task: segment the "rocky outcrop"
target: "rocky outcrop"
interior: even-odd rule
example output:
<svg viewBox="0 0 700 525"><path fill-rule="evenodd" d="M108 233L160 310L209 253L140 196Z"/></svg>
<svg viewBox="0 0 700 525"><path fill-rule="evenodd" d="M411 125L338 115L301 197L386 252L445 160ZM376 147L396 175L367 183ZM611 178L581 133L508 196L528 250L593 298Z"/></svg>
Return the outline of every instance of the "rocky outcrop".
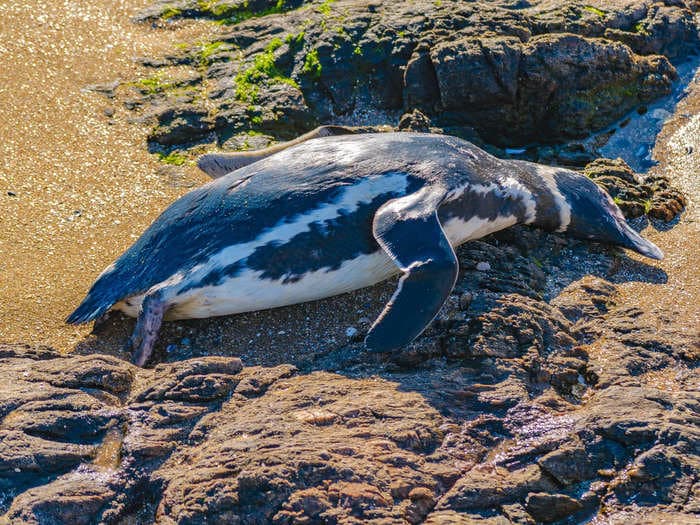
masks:
<svg viewBox="0 0 700 525"><path fill-rule="evenodd" d="M440 92L441 118L474 126L488 142L503 144L504 140L521 143L579 137L610 123L643 101L652 100L667 90L674 75L672 66L660 57L636 57L627 46L617 43L597 41L573 35L556 34L535 36L523 44L514 39L492 38L469 38L439 45L431 53Z"/></svg>
<svg viewBox="0 0 700 525"><path fill-rule="evenodd" d="M635 218L645 215L664 221L669 221L676 217L684 208L687 203L685 196L677 190L671 187L670 182L667 178L657 174L647 175L643 177L637 174L621 159L598 159L584 167L583 173L591 178L611 195L618 206L628 218Z"/></svg>
<svg viewBox="0 0 700 525"><path fill-rule="evenodd" d="M390 123L395 112L424 111L433 127L471 138L476 130L486 142L503 146L577 138L608 125L635 107L668 93L676 72L668 59L683 57L697 47L698 37L693 15L694 3L633 0L594 3L537 1L527 2L363 2L344 0L317 2L197 2L187 0L156 3L136 18L166 24L188 17L214 18L211 41L194 43L164 59L143 61L152 67L175 66L187 72L185 81L158 72L146 79L119 87L130 108L141 108L145 119L155 124L149 142L154 151L205 143L231 148L240 147L241 139L228 142L231 137L260 133L287 140L322 123L338 121L356 112L388 112L381 123Z"/></svg>
<svg viewBox="0 0 700 525"><path fill-rule="evenodd" d="M287 345L272 341L268 349L245 351L247 366L238 358L206 356L198 339L188 342L187 350L168 347L166 363L142 370L117 357L99 354L62 356L46 348L0 345L0 378L6 386L0 392L0 502L6 523L179 523L224 522L275 523L388 521L437 523L475 521L534 523L580 522L605 512L606 519L634 521L651 512L663 519L691 522L697 509L700 434L695 423L700 399L693 387L699 348L692 334L662 329L673 312L640 311L619 303L615 285L596 275L617 279L616 254L521 227L459 249L462 274L451 298L433 325L403 353L375 360L356 341L367 327L359 320L360 334L345 341L291 339ZM286 326L279 311L249 314L257 326L274 326L278 338L322 318L326 332L334 329L326 311L344 298L315 312L303 309L303 324ZM245 342L246 315L236 316L238 339ZM122 338L102 326L101 342ZM354 313L367 299L359 293L356 306L343 307Z"/></svg>

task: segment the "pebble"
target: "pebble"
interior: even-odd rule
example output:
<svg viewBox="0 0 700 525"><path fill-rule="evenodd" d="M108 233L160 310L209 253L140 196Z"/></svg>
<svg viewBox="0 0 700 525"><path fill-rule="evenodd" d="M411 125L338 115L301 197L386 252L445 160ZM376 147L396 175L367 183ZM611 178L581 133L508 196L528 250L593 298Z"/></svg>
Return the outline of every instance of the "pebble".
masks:
<svg viewBox="0 0 700 525"><path fill-rule="evenodd" d="M345 333L348 338L351 338L357 335L358 331L355 327L351 326L347 328Z"/></svg>
<svg viewBox="0 0 700 525"><path fill-rule="evenodd" d="M15 197L16 195L16 193L12 191L7 191L7 195L11 197Z"/></svg>
<svg viewBox="0 0 700 525"><path fill-rule="evenodd" d="M465 311L468 309L473 299L473 295L469 292L464 292L459 298L459 306L460 310Z"/></svg>
<svg viewBox="0 0 700 525"><path fill-rule="evenodd" d="M409 494L409 498L413 501L425 500L434 501L434 495L432 491L426 487L416 487L411 490Z"/></svg>
<svg viewBox="0 0 700 525"><path fill-rule="evenodd" d="M477 263L476 268L476 270L484 272L489 271L491 270L491 266L490 263L482 261L482 262Z"/></svg>
<svg viewBox="0 0 700 525"><path fill-rule="evenodd" d="M650 116L655 119L661 120L665 120L672 116L673 115L669 112L661 108L658 108L650 112Z"/></svg>

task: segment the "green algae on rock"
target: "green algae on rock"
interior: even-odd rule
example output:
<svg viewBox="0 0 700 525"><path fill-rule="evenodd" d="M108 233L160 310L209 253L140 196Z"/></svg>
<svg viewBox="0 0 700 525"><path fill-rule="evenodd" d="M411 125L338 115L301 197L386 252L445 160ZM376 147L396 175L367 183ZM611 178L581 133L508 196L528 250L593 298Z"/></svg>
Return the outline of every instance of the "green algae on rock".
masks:
<svg viewBox="0 0 700 525"><path fill-rule="evenodd" d="M251 18L260 17L293 9L304 3L304 0L158 0L151 6L143 10L133 19L137 22L152 22L160 20L172 20L182 18L209 18L223 24L234 24Z"/></svg>
<svg viewBox="0 0 700 525"><path fill-rule="evenodd" d="M667 59L683 57L697 47L698 34L690 4L679 2L664 6L638 0L597 3L534 1L524 7L507 1L466 3L449 0L442 2L367 3L354 0L307 2L201 2L187 0L173 3L158 2L144 12L143 19L154 19L165 6L179 9L181 18L220 17L211 9L238 9L244 6L261 16L236 19L235 26L212 25L212 40L203 69L203 98L191 101L191 113L205 112L214 125L204 134L183 119L183 127L158 125L150 137L151 149L200 142L223 144L228 137L251 129L285 139L357 111L424 111L436 127L459 133L459 128L474 129L488 142L501 146L537 142L554 142L584 135L607 126L630 110L668 93L676 72ZM198 67L196 56L180 51L165 62L178 67ZM157 114L172 110L170 101L150 107L156 122L163 120ZM642 22L646 29L643 35L633 29Z"/></svg>

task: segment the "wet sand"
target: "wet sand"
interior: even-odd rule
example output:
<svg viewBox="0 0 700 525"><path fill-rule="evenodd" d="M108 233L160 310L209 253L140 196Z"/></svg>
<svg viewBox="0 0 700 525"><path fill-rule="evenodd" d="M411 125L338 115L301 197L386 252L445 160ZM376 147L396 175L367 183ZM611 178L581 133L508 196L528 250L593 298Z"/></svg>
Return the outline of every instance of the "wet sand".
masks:
<svg viewBox="0 0 700 525"><path fill-rule="evenodd" d="M653 157L659 164L650 170L668 176L687 197L688 206L675 225L657 224L661 228L648 227L643 234L661 247L666 258L657 265L668 275L667 282L659 285L640 282L624 282L620 287L625 303L647 311L654 309L663 311L673 316L677 332L695 338L700 353L700 69L688 87L688 95L677 107L674 115L665 125L657 139ZM659 319L659 328L667 321ZM641 259L634 254L632 258Z"/></svg>
<svg viewBox="0 0 700 525"><path fill-rule="evenodd" d="M45 344L68 351L89 332L90 327L70 327L62 321L81 300L94 278L145 229L164 207L187 190L171 186L155 173L159 163L144 150L146 127L126 123L127 113L117 106L111 119L104 112L111 105L106 97L83 89L89 84L132 78L147 73L131 59L140 55L152 56L164 52L187 32L197 32L197 23L180 30L157 30L130 23L130 17L149 0L34 2L14 0L0 4L0 207L0 341ZM200 184L208 179L191 168L191 183Z"/></svg>
<svg viewBox="0 0 700 525"><path fill-rule="evenodd" d="M191 22L178 29L158 30L133 24L128 19L149 0L98 1L94 2L33 3L29 6L20 1L0 3L0 105L3 109L0 121L0 203L0 341L50 345L62 351L71 351L89 334L91 327L70 327L62 321L79 302L97 275L137 237L164 208L188 189L174 186L156 172L160 163L145 150L146 127L127 123L128 113L114 105L115 117L108 117L104 110L112 107L104 96L84 90L86 85L147 74L131 60L135 55L156 56L185 38L183 33L202 31L203 25ZM700 194L700 124L697 116L700 105L700 87L696 84L691 96L679 106L676 117L664 128L656 152L662 170L668 170L690 198L689 210L671 231L657 231L651 226L643 232L666 252L667 258L657 265L669 276L666 284L648 284L635 280L621 285L626 305L672 312L679 329L696 336L700 320L700 265L696 262L700 251L700 214L695 196ZM348 308L359 303L369 305L367 312L346 309L342 300L282 310L268 316L249 315L234 324L229 318L204 322L176 323L164 329L166 334L190 334L202 328L212 333L206 339L222 353L221 340L230 339L237 327L286 319L287 325L297 326L322 311L334 310L331 322L304 327L304 337L319 337L318 331L341 335L354 319L375 314L377 297L390 292L390 287L383 287L379 294L363 292ZM193 168L187 170L187 184L201 184L208 179ZM114 351L115 339L93 350ZM696 145L691 155L686 153L687 143ZM257 328L251 325L243 332L254 334ZM300 334L281 334L292 340Z"/></svg>

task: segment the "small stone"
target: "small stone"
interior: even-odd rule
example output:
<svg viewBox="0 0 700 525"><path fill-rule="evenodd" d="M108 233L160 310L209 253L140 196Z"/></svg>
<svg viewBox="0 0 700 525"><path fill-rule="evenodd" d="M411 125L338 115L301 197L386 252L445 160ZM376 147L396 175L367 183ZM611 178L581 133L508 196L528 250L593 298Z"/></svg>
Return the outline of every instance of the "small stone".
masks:
<svg viewBox="0 0 700 525"><path fill-rule="evenodd" d="M576 500L564 494L530 493L527 498L526 503L526 510L538 521L547 523L560 520L582 509L582 504Z"/></svg>
<svg viewBox="0 0 700 525"><path fill-rule="evenodd" d="M114 108L110 107L106 107L104 108L103 109L103 113L105 116L110 117L114 116L115 112Z"/></svg>
<svg viewBox="0 0 700 525"><path fill-rule="evenodd" d="M351 326L347 328L345 333L348 338L352 338L356 336L358 332L358 331L355 327Z"/></svg>
<svg viewBox="0 0 700 525"><path fill-rule="evenodd" d="M482 262L477 263L476 268L476 270L484 272L489 271L491 270L491 266L490 263L482 261Z"/></svg>
<svg viewBox="0 0 700 525"><path fill-rule="evenodd" d="M321 409L312 409L310 410L303 410L296 413L295 416L298 420L311 424L319 426L323 426L331 424L337 419L337 415L331 412Z"/></svg>
<svg viewBox="0 0 700 525"><path fill-rule="evenodd" d="M473 299L473 295L469 292L464 292L459 298L459 306L460 310L464 311L468 310L469 307Z"/></svg>
<svg viewBox="0 0 700 525"><path fill-rule="evenodd" d="M397 480L393 481L390 487L391 496L398 499L404 499L408 497L409 492L411 492L411 485L407 481L403 480Z"/></svg>
<svg viewBox="0 0 700 525"><path fill-rule="evenodd" d="M571 385L571 393L574 397L578 398L582 398L585 394L587 390L586 386L585 385L577 384L573 384L575 385Z"/></svg>
<svg viewBox="0 0 700 525"><path fill-rule="evenodd" d="M518 503L506 505L502 506L503 513L512 523L516 523L526 525L535 525L536 522L534 520L527 512L522 504Z"/></svg>
<svg viewBox="0 0 700 525"><path fill-rule="evenodd" d="M401 118L398 127L398 131L425 132L430 132L430 118L423 113L419 109L414 109L412 112L404 114Z"/></svg>
<svg viewBox="0 0 700 525"><path fill-rule="evenodd" d="M16 193L12 191L7 191L7 195L11 197L15 197L16 195Z"/></svg>
<svg viewBox="0 0 700 525"><path fill-rule="evenodd" d="M425 499L430 500L434 500L434 494L431 490L426 487L416 487L411 490L408 496L412 501L415 501Z"/></svg>
<svg viewBox="0 0 700 525"><path fill-rule="evenodd" d="M661 108L658 108L650 112L650 116L655 119L660 120L664 120L668 119L671 115L671 113Z"/></svg>

